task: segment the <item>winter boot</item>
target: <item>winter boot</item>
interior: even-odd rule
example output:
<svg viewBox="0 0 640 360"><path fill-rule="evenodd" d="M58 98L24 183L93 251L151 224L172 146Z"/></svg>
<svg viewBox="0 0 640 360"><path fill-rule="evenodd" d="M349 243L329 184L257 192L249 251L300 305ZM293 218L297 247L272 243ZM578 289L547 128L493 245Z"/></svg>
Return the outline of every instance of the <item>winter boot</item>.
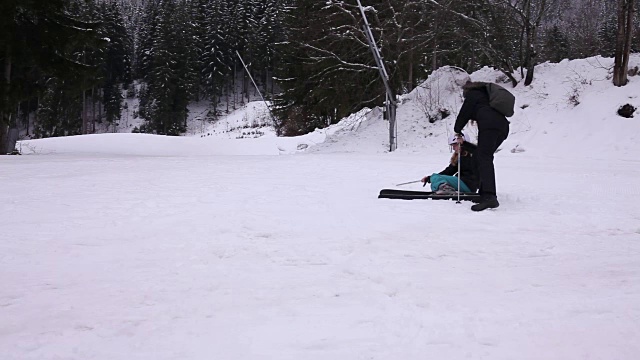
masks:
<svg viewBox="0 0 640 360"><path fill-rule="evenodd" d="M480 202L475 205L471 206L471 210L476 211L482 211L489 208L495 208L499 207L499 203L496 196L494 195L489 195L481 197Z"/></svg>
<svg viewBox="0 0 640 360"><path fill-rule="evenodd" d="M444 184L440 184L438 188L435 193L435 194L440 195L452 195L457 194L457 192L455 188L454 188L450 185L446 183L442 183Z"/></svg>
<svg viewBox="0 0 640 360"><path fill-rule="evenodd" d="M480 189L477 194L478 196L472 199L471 201L475 204L477 204L483 202L486 197L486 196L482 191L482 189Z"/></svg>

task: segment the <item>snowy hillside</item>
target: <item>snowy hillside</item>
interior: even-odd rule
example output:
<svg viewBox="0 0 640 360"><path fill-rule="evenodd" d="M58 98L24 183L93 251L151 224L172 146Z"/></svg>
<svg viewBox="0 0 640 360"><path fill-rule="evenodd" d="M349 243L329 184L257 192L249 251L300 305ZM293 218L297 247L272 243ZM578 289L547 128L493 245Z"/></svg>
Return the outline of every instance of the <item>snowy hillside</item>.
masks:
<svg viewBox="0 0 640 360"><path fill-rule="evenodd" d="M616 114L619 107L627 103L640 108L640 78L632 77L628 86L617 88L611 85L610 77L613 64L612 59L596 57L583 60L565 61L559 64L541 64L536 69L536 79L531 86L526 87L521 83L514 89L504 82L505 76L494 70L486 68L469 76L454 68L443 68L434 73L426 82L409 94L402 97L402 104L398 109L398 147L400 151L418 151L442 149L448 136L452 131L455 118L463 100L460 87L469 78L474 81L498 82L516 94L517 104L516 114L511 118L511 133L503 148L530 151L540 155L581 154L597 155L602 151L631 155L640 149L640 124L638 120L623 118ZM344 127L349 131L340 131L338 136L329 139L328 150L340 149L369 152L373 143L376 151L385 151L388 146L388 124L379 115L366 117L367 124L354 128L351 124ZM431 125L427 118L437 116L440 109L444 109L452 115ZM475 139L477 128L469 125L465 131ZM631 61L631 68L640 65L640 56L635 55Z"/></svg>
<svg viewBox="0 0 640 360"><path fill-rule="evenodd" d="M500 72L486 67L470 76L456 68L445 67L438 70L430 78L409 94L402 96L397 115L398 123L398 148L400 152L442 151L462 101L460 86L468 79L501 83L515 94L517 99L516 113L511 119L511 134L503 146L506 150L532 151L540 155L557 155L563 153L595 156L603 150L629 155L637 151L640 138L638 120L620 117L616 113L619 107L627 103L640 108L640 78L630 76L630 84L620 88L613 87L610 80L613 61L609 58L595 57L581 60L565 61L559 64L544 64L537 66L534 84L526 87L521 83L513 90ZM289 138L276 138L266 104L257 101L249 103L212 123L204 120L205 107L193 106L190 131L192 139L165 139L143 135L120 135L124 142L117 147L128 149L138 148L151 155L159 148L167 156L174 150L177 154L188 153L213 154L220 153L216 148L227 148L222 153L228 154L238 151L242 154L248 154L247 148L259 148L251 153L284 154L306 151L317 152L347 152L378 153L388 151L388 122L383 120L381 109L364 109L337 124L304 136ZM112 140L98 140L102 137L113 139L110 135L90 135L90 139L78 140L74 138L37 140L22 142L22 151L28 154L33 150L47 153L62 151L76 142L81 142L80 148L74 147L74 152L83 148L92 152L105 150L99 145ZM640 55L632 56L630 67L640 66ZM465 131L475 139L477 128L469 126ZM450 114L442 120L441 110ZM157 147L149 142L158 141ZM93 145L84 147L90 141Z"/></svg>
<svg viewBox="0 0 640 360"><path fill-rule="evenodd" d="M499 208L478 213L452 201L377 199L378 191L443 169L451 157L446 141L462 99L458 86L467 77L453 68L440 69L417 90L404 96L398 111L398 152L387 153L388 128L378 109L364 110L328 128L295 138L277 138L265 123L265 114L257 103L183 137L169 137L140 134L103 134L20 142L22 156L0 156L0 284L0 360L157 360L350 359L636 360L640 350L640 189L635 180L640 177L640 120L615 115L621 104L640 106L640 77L630 77L630 85L616 89L607 78L612 59L595 58L538 66L533 86L515 88L518 108L512 120L511 134L496 157ZM470 75L473 80L499 81L500 74L488 68ZM404 189L424 189L418 183Z"/></svg>

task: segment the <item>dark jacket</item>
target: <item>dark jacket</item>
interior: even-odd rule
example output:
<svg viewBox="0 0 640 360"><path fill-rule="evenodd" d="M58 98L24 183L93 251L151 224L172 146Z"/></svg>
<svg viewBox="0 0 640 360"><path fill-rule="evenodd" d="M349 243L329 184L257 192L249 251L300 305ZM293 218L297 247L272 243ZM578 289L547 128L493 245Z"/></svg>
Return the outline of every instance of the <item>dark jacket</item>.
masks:
<svg viewBox="0 0 640 360"><path fill-rule="evenodd" d="M463 128L465 127L469 120L476 120L479 131L491 129L498 130L508 135L509 123L506 117L490 106L489 97L488 93L486 89L486 84L481 82L466 83L463 89L465 99L455 122L454 129L455 133L461 133Z"/></svg>
<svg viewBox="0 0 640 360"><path fill-rule="evenodd" d="M460 180L464 182L469 187L472 192L476 192L479 186L478 166L475 154L477 146L468 142L464 142L461 151L462 154L460 164L461 173ZM454 176L458 171L458 167L457 160L454 164L453 158L449 166L438 174Z"/></svg>

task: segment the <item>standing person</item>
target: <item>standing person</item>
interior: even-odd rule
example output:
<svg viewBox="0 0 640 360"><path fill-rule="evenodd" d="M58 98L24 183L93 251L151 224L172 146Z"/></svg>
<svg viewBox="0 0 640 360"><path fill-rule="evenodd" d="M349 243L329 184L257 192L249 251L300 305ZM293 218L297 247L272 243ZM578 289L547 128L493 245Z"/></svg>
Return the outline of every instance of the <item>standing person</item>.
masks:
<svg viewBox="0 0 640 360"><path fill-rule="evenodd" d="M494 163L494 153L507 137L509 133L509 122L503 114L491 107L487 84L483 82L467 82L463 87L464 101L456 120L454 130L455 134L460 134L470 119L476 121L478 128L478 143L476 153L480 186L480 202L470 208L474 211L480 211L490 208L497 208L499 204L497 197Z"/></svg>
<svg viewBox="0 0 640 360"><path fill-rule="evenodd" d="M455 133L449 140L449 145L453 147L454 153L451 158L448 166L440 172L422 178L423 186L430 182L432 191L438 194L455 193L458 187L458 175L460 178L460 192L475 193L478 188L479 181L477 173L477 165L475 153L477 148L475 144L471 143L468 138L463 134L461 139ZM460 174L458 174L458 159L460 159Z"/></svg>

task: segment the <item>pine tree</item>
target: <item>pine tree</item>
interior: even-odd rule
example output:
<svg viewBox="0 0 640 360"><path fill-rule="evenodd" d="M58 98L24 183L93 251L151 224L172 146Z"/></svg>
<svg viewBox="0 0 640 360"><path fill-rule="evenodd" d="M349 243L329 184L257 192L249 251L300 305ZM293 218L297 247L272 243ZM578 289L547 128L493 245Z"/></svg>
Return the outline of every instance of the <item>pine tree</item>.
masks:
<svg viewBox="0 0 640 360"><path fill-rule="evenodd" d="M74 17L70 11L74 3L69 1L57 0L27 2L14 0L0 1L0 57L4 65L4 76L0 77L0 149L7 148L6 135L9 125L15 126L12 113L19 102L35 95L32 91L38 91L37 87L21 85L12 79L29 78L32 83L36 83L34 74L40 79L44 73L64 79L65 89L73 89L78 95L82 90L82 82L94 69L83 62L86 50L98 44L95 29L98 24L86 22ZM17 87L24 89L29 89L29 93L13 90Z"/></svg>
<svg viewBox="0 0 640 360"><path fill-rule="evenodd" d="M121 116L121 110L123 97L121 86L128 87L132 80L131 69L132 37L127 31L124 24L124 19L119 5L115 2L103 3L100 10L102 21L101 36L109 40L103 52L102 65L102 76L103 80L102 89L103 99L106 121L111 124L119 120Z"/></svg>
<svg viewBox="0 0 640 360"><path fill-rule="evenodd" d="M185 1L177 1L167 0L160 3L156 28L152 31L158 35L149 49L149 67L144 79L148 86L148 90L143 93L146 98L142 101L145 107L143 112L146 116L150 129L159 134L178 135L186 131L186 121L188 113L187 106L193 98L194 90L193 85L197 77L195 44L193 40L193 29L190 23L189 7Z"/></svg>
<svg viewBox="0 0 640 360"><path fill-rule="evenodd" d="M209 94L206 88L206 78L204 74L204 59L203 55L206 51L207 41L206 37L207 33L207 19L208 21L207 12L209 0L194 0L191 6L192 27L194 43L194 50L195 54L194 65L197 70L197 76L193 85L195 94L195 100L199 101L203 98L207 98Z"/></svg>
<svg viewBox="0 0 640 360"><path fill-rule="evenodd" d="M223 92L224 85L231 73L229 63L233 59L231 55L231 50L228 41L230 37L229 22L227 11L227 2L222 0L200 0L194 26L197 52L197 61L200 81L199 83L205 96L209 99L214 107L217 105L217 99Z"/></svg>
<svg viewBox="0 0 640 360"><path fill-rule="evenodd" d="M617 17L613 14L605 19L598 30L597 37L599 44L599 53L604 56L613 57L615 53L615 42L611 39L615 39L617 34Z"/></svg>
<svg viewBox="0 0 640 360"><path fill-rule="evenodd" d="M281 30L278 17L279 9L277 0L267 0L258 3L254 10L254 14L256 25L254 39L256 45L254 49L254 68L263 73L262 81L264 85L265 92L268 92L268 77L270 72L272 72L275 60L275 43L280 40L278 34Z"/></svg>
<svg viewBox="0 0 640 360"><path fill-rule="evenodd" d="M160 6L158 1L147 1L142 11L140 23L137 33L138 36L135 51L135 61L134 66L135 78L139 79L143 79L147 77L151 71L154 52L153 44L158 35L157 31L160 11Z"/></svg>
<svg viewBox="0 0 640 360"><path fill-rule="evenodd" d="M557 25L551 28L544 36L544 43L542 49L542 58L554 62L559 62L564 59L569 58L571 50L568 37L561 31Z"/></svg>
<svg viewBox="0 0 640 360"><path fill-rule="evenodd" d="M46 81L47 85L39 105L37 117L38 121L35 127L35 133L36 137L50 137L76 135L81 133L82 121L81 113L82 109L82 102L81 98L74 89L73 84L67 83L63 80L55 77L51 77Z"/></svg>

